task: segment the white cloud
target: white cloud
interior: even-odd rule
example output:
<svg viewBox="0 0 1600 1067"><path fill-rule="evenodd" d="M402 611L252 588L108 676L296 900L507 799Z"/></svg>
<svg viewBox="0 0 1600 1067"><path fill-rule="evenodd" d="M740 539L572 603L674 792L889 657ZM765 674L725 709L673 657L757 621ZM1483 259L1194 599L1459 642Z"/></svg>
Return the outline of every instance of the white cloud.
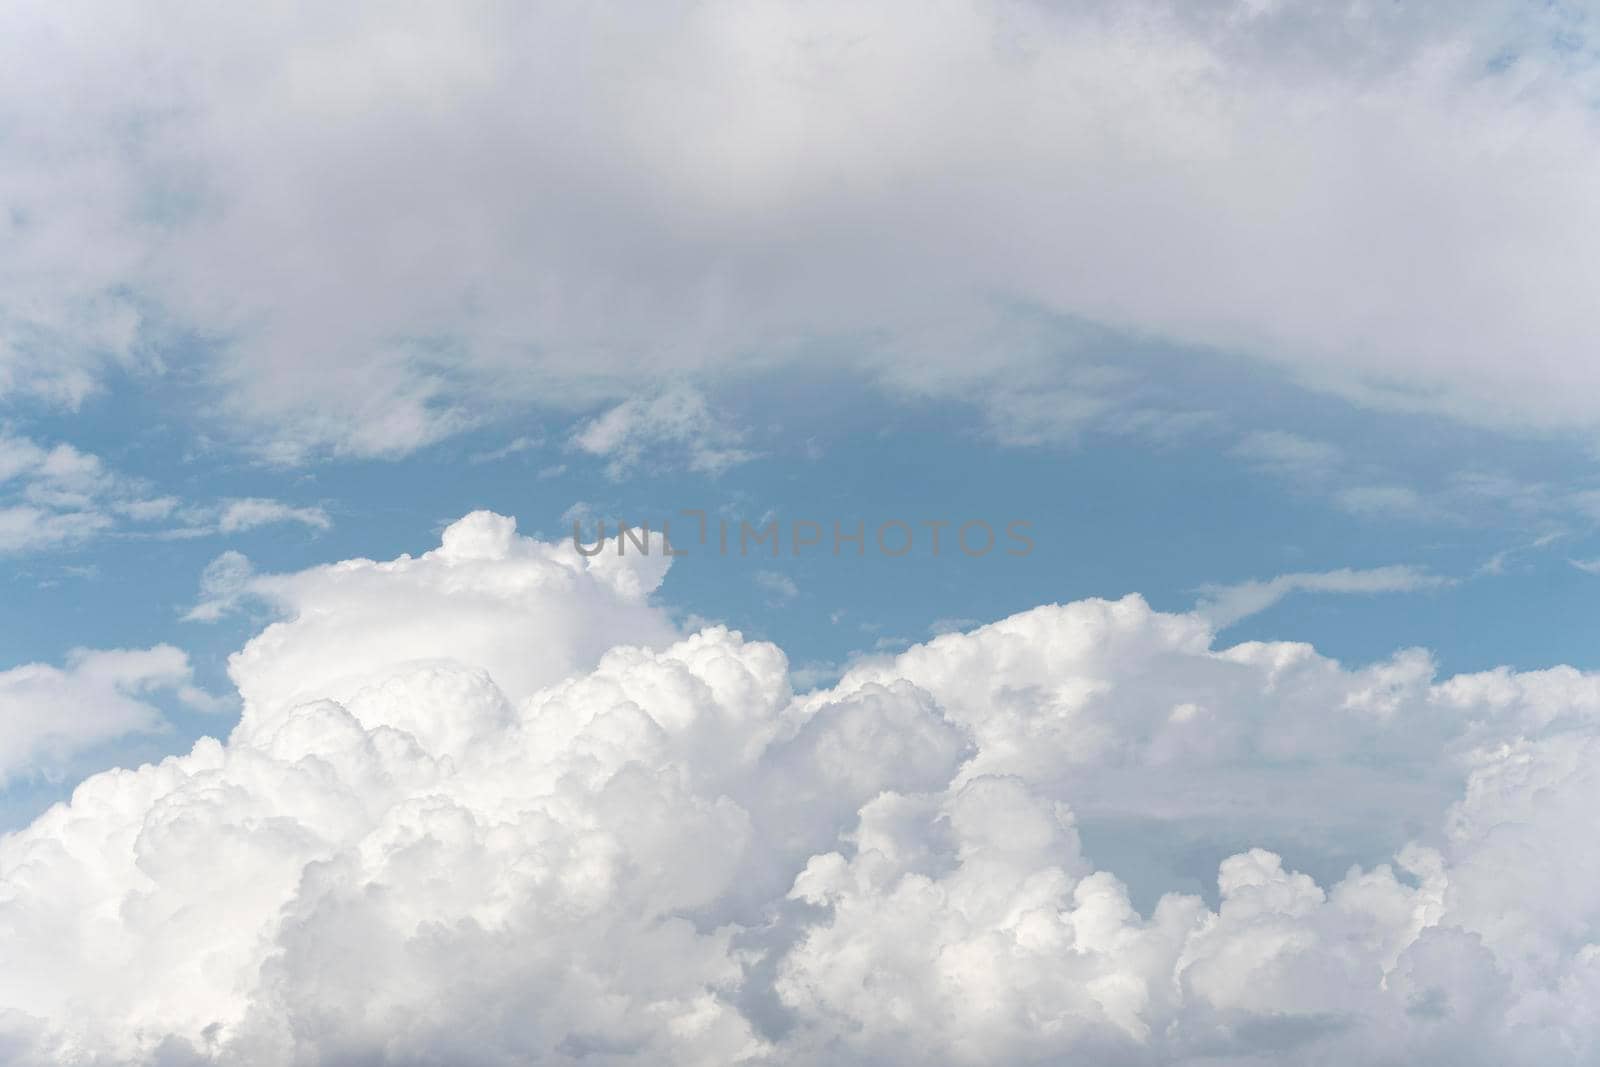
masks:
<svg viewBox="0 0 1600 1067"><path fill-rule="evenodd" d="M1362 569L1343 568L1331 571L1291 573L1264 580L1255 580L1229 585L1210 585L1201 588L1202 598L1196 610L1220 629L1265 610L1289 595L1299 593L1327 593L1364 595L1421 591L1435 589L1452 584L1452 580L1411 566L1393 565L1378 568Z"/></svg>
<svg viewBox="0 0 1600 1067"><path fill-rule="evenodd" d="M157 731L166 725L159 709L148 701L152 694L167 691L188 703L205 707L211 699L191 684L191 670L184 652L165 644L144 650L74 650L63 668L36 662L0 671L0 785L27 774L58 775L71 765L72 758L95 746L129 734Z"/></svg>
<svg viewBox="0 0 1600 1067"><path fill-rule="evenodd" d="M0 554L24 553L80 544L116 526L116 512L132 514L143 511L142 483L115 475L95 456L63 443L48 447L28 438L0 432Z"/></svg>
<svg viewBox="0 0 1600 1067"><path fill-rule="evenodd" d="M249 709L276 707L307 697L341 698L379 665L459 659L490 670L501 690L516 699L598 659L603 651L617 643L661 643L673 633L664 613L646 603L668 568L656 534L653 553L580 555L569 538L550 546L518 535L514 519L477 511L447 527L438 549L381 563L357 559L290 575L237 575L240 560L225 557L218 585L262 599L285 617L230 659L230 671ZM352 627L365 635L359 643L350 639Z"/></svg>
<svg viewBox="0 0 1600 1067"><path fill-rule="evenodd" d="M737 446L742 436L713 412L700 392L681 386L649 399L632 399L617 405L581 425L572 435L571 445L582 452L607 458L607 474L617 480L641 465L656 468L678 466L705 473L718 474L732 466L748 461L753 454Z"/></svg>
<svg viewBox="0 0 1600 1067"><path fill-rule="evenodd" d="M107 528L112 524L105 516L91 512L55 512L29 505L0 507L0 553L21 553L84 542Z"/></svg>
<svg viewBox="0 0 1600 1067"><path fill-rule="evenodd" d="M178 498L171 496L163 496L146 499L137 499L114 502L111 506L113 510L135 521L142 522L157 521L168 517L180 508L181 502Z"/></svg>
<svg viewBox="0 0 1600 1067"><path fill-rule="evenodd" d="M395 455L531 403L585 406L719 368L772 367L852 344L885 379L986 403L1002 436L1046 440L1104 402L1096 387L1074 383L1038 405L1060 343L1020 353L985 325L998 318L1065 316L1133 334L1247 354L1374 405L1445 412L1497 426L1594 428L1600 370L1590 356L1600 258L1592 193L1599 168L1587 26L1564 7L1478 0L1443 13L1410 5L1117 4L1039 5L1003 0L945 4L664 3L647 14L595 7L353 4L338 20L271 3L225 14L166 3L118 13L71 1L9 7L0 26L8 264L0 272L0 392L76 402L115 368L161 375L168 330L224 340L197 376L214 387L217 420L284 462L320 451Z"/></svg>
<svg viewBox="0 0 1600 1067"><path fill-rule="evenodd" d="M240 532L267 525L282 523L299 523L315 529L329 529L332 521L321 507L295 507L276 500L260 498L247 498L226 501L219 505L220 511L217 521L217 529L224 533Z"/></svg>
<svg viewBox="0 0 1600 1067"><path fill-rule="evenodd" d="M1297 489L1324 497L1339 511L1370 520L1463 524L1478 520L1522 525L1535 542L1562 535L1565 524L1600 516L1600 491L1567 482L1552 484L1493 470L1470 468L1452 471L1420 489L1393 481L1392 458L1354 457L1338 445L1284 431L1264 431L1245 434L1229 453L1262 473L1284 480Z"/></svg>
<svg viewBox="0 0 1600 1067"><path fill-rule="evenodd" d="M245 555L234 550L228 550L215 558L204 568L200 580L200 598L184 617L188 621L215 622L238 608L243 600L252 594L251 587L256 575L253 565Z"/></svg>
<svg viewBox="0 0 1600 1067"><path fill-rule="evenodd" d="M1220 650L1201 616L1157 614L1137 597L1045 607L851 667L833 689L794 696L782 652L719 627L675 640L645 598L659 572L518 538L509 520L479 512L448 528L440 549L383 563L358 559L268 581L286 614L232 660L246 712L232 736L155 765L94 776L28 828L0 840L0 921L9 951L0 989L9 1061L267 1064L316 1061L778 1064L1368 1062L1504 1065L1588 1062L1599 1050L1596 859L1583 830L1600 792L1600 678L1568 668L1435 678L1431 659L1414 651L1353 671L1300 644L1250 643ZM644 632L651 647L607 647Z"/></svg>
<svg viewBox="0 0 1600 1067"><path fill-rule="evenodd" d="M1545 549L1569 537L1570 533L1564 529L1558 529L1539 535L1531 540L1496 551L1474 571L1474 576L1499 576L1507 573L1514 568L1526 571L1528 564L1525 557L1534 552Z"/></svg>
<svg viewBox="0 0 1600 1067"><path fill-rule="evenodd" d="M1392 519L1416 519L1437 518L1448 514L1429 502L1414 489L1404 486L1356 486L1341 490L1335 494L1335 502L1343 510L1352 514Z"/></svg>
<svg viewBox="0 0 1600 1067"><path fill-rule="evenodd" d="M520 435L498 448L474 454L468 458L473 463L484 463L495 462L541 448L544 443L543 438L539 436Z"/></svg>
<svg viewBox="0 0 1600 1067"><path fill-rule="evenodd" d="M1246 435L1233 449L1231 453L1265 472L1302 485L1315 486L1325 482L1335 474L1343 463L1343 452L1332 444L1284 431L1262 431Z"/></svg>
<svg viewBox="0 0 1600 1067"><path fill-rule="evenodd" d="M0 555L28 553L74 546L113 533L165 538L188 538L240 532L275 523L300 523L315 529L328 529L332 522L323 508L296 506L265 498L228 499L212 504L186 503L173 496L154 496L145 480L113 471L97 456L63 443L47 447L29 438L0 432Z"/></svg>
<svg viewBox="0 0 1600 1067"><path fill-rule="evenodd" d="M779 572L762 570L755 573L754 580L758 586L765 590L775 602L780 603L790 601L798 597L800 592L799 587L792 578Z"/></svg>

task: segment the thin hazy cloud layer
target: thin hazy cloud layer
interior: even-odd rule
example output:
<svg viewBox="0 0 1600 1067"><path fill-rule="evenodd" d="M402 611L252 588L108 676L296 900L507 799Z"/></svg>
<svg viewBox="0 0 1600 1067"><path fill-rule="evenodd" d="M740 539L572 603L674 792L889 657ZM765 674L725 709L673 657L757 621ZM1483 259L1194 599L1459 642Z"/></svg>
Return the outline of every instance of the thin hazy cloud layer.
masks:
<svg viewBox="0 0 1600 1067"><path fill-rule="evenodd" d="M184 374L216 428L279 463L327 454L399 455L527 407L621 403L696 376L713 378L851 353L851 365L896 388L977 402L1002 442L1056 442L1125 402L1118 358L1038 324L1061 315L1132 335L1245 354L1372 405L1441 412L1499 427L1592 430L1599 418L1600 226L1592 30L1579 11L1556 4L1401 4L912 2L668 2L645 9L547 3L343 4L336 13L276 3L204 8L161 0L119 9L67 0L0 11L0 234L0 394L72 408L116 377ZM737 443L703 436L692 414L643 401L600 418L580 436L623 467L651 433L676 439L703 470L742 459Z"/></svg>

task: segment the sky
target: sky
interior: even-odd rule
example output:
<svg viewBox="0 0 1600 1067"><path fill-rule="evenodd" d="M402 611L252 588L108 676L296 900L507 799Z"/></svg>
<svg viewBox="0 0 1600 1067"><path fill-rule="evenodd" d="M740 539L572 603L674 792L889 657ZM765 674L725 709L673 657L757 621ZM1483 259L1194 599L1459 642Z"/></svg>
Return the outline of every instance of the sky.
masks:
<svg viewBox="0 0 1600 1067"><path fill-rule="evenodd" d="M579 4L93 5L68 2L0 10L0 941L0 1059L21 1064L576 1063L1586 1063L1599 1054L1600 893L1585 829L1600 793L1600 467L1600 130L1596 9L1575 3L1210 0Z"/></svg>

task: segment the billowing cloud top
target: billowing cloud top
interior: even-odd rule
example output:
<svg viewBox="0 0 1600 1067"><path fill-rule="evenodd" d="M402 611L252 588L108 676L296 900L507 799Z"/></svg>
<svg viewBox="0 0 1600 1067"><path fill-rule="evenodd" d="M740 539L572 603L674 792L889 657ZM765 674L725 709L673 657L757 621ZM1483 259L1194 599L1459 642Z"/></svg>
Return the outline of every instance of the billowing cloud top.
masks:
<svg viewBox="0 0 1600 1067"><path fill-rule="evenodd" d="M718 627L675 638L646 598L660 572L518 538L510 520L480 512L450 527L439 550L385 563L354 561L260 582L286 612L233 661L247 714L232 736L152 766L102 773L0 847L0 1028L7 1062L23 1064L618 1064L1234 1063L1581 1064L1600 1054L1593 1004L1600 993L1600 860L1583 844L1600 787L1600 680L1569 669L1438 678L1422 652L1352 671L1302 645L1255 643L1219 650L1203 617L1159 614L1137 597L1043 607L855 668L830 690L794 695L782 651ZM1206 863L1204 886L1172 864Z"/></svg>
<svg viewBox="0 0 1600 1067"><path fill-rule="evenodd" d="M298 696L343 699L379 671L407 661L453 660L489 670L503 693L516 700L598 659L603 650L621 643L660 644L674 633L663 614L646 603L666 572L668 561L655 537L656 552L580 554L570 539L549 545L518 536L514 519L478 511L447 527L440 547L417 558L406 556L387 562L352 560L295 574L243 579L248 591L271 602L291 618L269 627L230 660L230 672L246 704L245 725L269 722Z"/></svg>

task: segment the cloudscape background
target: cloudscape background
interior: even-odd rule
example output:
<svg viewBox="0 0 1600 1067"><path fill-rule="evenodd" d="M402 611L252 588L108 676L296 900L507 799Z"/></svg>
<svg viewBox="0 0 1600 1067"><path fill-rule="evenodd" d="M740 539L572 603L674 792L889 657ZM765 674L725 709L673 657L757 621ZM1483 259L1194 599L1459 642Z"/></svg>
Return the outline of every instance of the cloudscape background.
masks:
<svg viewBox="0 0 1600 1067"><path fill-rule="evenodd" d="M1600 1061L1600 854L1589 847L1600 789L1599 575L1600 12L1585 3L1207 0L576 4L97 5L70 1L0 9L0 1062L22 1064L1582 1064ZM961 553L956 531L981 521L1001 535L994 552ZM782 543L739 550L739 529L773 525ZM904 556L876 545L885 522L913 532ZM833 551L833 532L861 527L864 550ZM623 554L618 525L654 531Z"/></svg>

